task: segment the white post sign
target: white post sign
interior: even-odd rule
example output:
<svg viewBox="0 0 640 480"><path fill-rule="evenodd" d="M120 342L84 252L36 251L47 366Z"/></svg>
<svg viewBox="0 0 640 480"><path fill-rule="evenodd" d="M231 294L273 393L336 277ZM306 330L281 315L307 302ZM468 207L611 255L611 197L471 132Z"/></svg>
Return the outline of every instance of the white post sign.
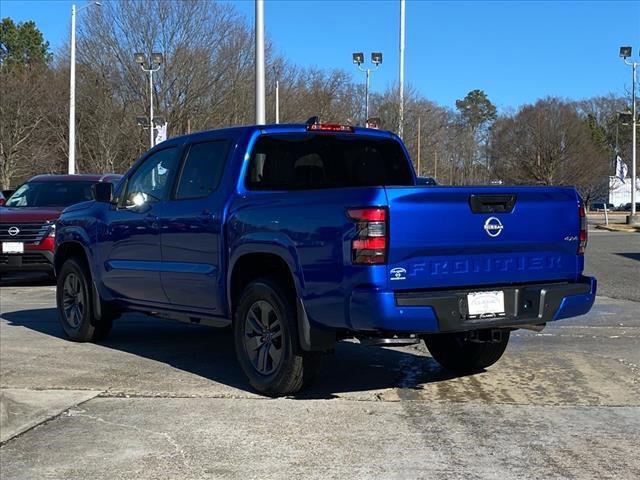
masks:
<svg viewBox="0 0 640 480"><path fill-rule="evenodd" d="M156 132L155 145L159 144L167 139L167 125L168 125L165 121L165 123L156 127Z"/></svg>

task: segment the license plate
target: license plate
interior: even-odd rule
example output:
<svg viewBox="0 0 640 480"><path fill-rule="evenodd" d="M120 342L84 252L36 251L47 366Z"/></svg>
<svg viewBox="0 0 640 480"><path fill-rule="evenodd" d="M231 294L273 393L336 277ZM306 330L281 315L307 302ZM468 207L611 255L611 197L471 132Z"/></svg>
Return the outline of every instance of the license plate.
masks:
<svg viewBox="0 0 640 480"><path fill-rule="evenodd" d="M504 291L486 291L484 292L475 292L467 294L468 308L468 314L470 319L484 318L505 317L504 295Z"/></svg>
<svg viewBox="0 0 640 480"><path fill-rule="evenodd" d="M2 252L5 253L23 253L24 251L24 244L21 242L3 242L2 245Z"/></svg>

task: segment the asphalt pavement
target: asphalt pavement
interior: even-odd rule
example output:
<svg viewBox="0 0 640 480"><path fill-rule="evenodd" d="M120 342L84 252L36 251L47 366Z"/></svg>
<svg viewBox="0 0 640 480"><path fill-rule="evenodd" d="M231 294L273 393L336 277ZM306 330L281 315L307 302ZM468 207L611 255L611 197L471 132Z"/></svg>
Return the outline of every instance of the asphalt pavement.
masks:
<svg viewBox="0 0 640 480"><path fill-rule="evenodd" d="M638 439L640 428L640 299L638 295L640 234L600 232L590 234L586 271L599 277L601 294L590 314L550 325L542 332L516 331L501 362L481 373L457 377L441 369L423 348L374 348L344 341L326 361L314 387L295 397L269 400L252 392L236 363L230 333L128 314L115 325L112 335L102 344L76 344L64 340L56 318L53 286L44 281L2 281L0 293L0 474L2 480L41 478L81 479L250 478L491 478L500 479L547 478L639 479Z"/></svg>
<svg viewBox="0 0 640 480"><path fill-rule="evenodd" d="M626 299L640 302L640 233L632 233L612 232L594 229L589 231L589 238L585 260L585 274L596 276L599 282L598 289L599 295L607 296L613 298Z"/></svg>

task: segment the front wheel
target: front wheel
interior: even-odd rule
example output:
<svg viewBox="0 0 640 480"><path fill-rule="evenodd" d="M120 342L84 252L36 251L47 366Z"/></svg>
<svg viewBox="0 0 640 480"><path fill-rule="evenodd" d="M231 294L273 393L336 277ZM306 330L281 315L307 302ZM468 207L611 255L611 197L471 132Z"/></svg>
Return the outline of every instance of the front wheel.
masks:
<svg viewBox="0 0 640 480"><path fill-rule="evenodd" d="M499 341L491 342L482 342L472 341L466 332L428 335L424 337L425 344L434 359L443 367L451 370L468 372L481 370L494 364L501 358L507 346L510 335L510 330L502 330Z"/></svg>
<svg viewBox="0 0 640 480"><path fill-rule="evenodd" d="M59 320L65 334L71 340L79 342L97 341L106 337L111 329L112 325L112 318L105 318L99 321L95 318L91 286L91 278L89 273L82 263L75 258L69 258L63 265L57 278L57 288L56 292Z"/></svg>
<svg viewBox="0 0 640 480"><path fill-rule="evenodd" d="M309 384L315 375L319 365L319 353L301 351L298 345L295 300L291 294L269 277L253 281L245 288L239 300L234 320L234 331L235 347L238 360L252 387L261 393L270 396L284 396L294 394Z"/></svg>

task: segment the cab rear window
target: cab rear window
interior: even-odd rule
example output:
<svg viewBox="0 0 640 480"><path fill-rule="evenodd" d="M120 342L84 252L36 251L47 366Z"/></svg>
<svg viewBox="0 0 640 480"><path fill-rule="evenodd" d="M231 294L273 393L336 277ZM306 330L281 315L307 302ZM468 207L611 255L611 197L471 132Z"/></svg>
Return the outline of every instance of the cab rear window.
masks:
<svg viewBox="0 0 640 480"><path fill-rule="evenodd" d="M372 186L407 186L415 184L408 160L398 142L391 139L349 134L324 134L303 133L263 135L258 139L252 155L245 185L250 189L261 190L280 190L317 189Z"/></svg>

